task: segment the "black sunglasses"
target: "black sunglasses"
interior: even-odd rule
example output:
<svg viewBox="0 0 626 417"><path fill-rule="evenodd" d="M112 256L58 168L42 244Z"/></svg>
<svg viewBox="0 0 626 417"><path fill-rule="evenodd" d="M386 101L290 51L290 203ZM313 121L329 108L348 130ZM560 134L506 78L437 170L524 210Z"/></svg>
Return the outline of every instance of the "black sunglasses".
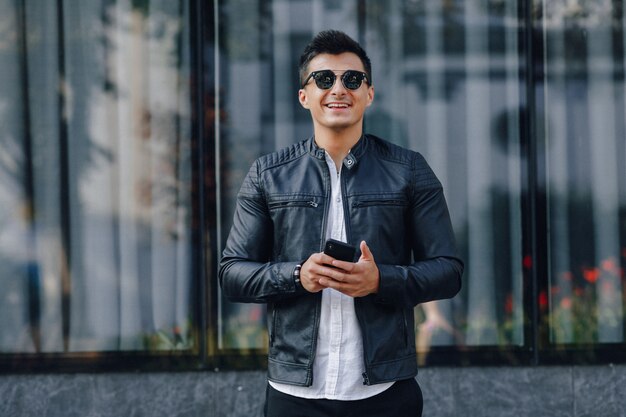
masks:
<svg viewBox="0 0 626 417"><path fill-rule="evenodd" d="M318 71L313 71L302 84L303 89L306 85L312 77L318 88L325 90L332 88L337 78L336 74L331 70L320 70ZM341 77L342 84L345 88L351 90L357 90L361 85L363 81L369 83L368 77L366 73L354 70L346 70Z"/></svg>

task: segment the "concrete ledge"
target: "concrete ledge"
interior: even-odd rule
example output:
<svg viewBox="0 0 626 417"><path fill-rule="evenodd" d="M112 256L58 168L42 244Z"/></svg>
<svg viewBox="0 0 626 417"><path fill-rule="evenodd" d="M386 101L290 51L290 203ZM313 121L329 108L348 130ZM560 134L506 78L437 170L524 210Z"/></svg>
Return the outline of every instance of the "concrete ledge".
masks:
<svg viewBox="0 0 626 417"><path fill-rule="evenodd" d="M0 375L0 416L7 417L43 416L52 417L246 417L261 416L266 384L265 371L248 372L127 373ZM598 417L622 417L626 415L626 364L601 366L422 368L417 378L424 393L425 400L424 417Z"/></svg>

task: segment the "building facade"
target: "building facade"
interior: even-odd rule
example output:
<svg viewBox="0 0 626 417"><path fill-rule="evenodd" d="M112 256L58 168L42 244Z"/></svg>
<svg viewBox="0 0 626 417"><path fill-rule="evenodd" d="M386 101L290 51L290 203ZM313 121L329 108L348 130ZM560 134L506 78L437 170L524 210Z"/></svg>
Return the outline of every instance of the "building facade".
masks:
<svg viewBox="0 0 626 417"><path fill-rule="evenodd" d="M230 226L236 193L254 158L311 136L310 115L299 106L297 60L303 47L320 29L340 29L360 41L372 59L375 100L365 117L365 130L423 154L443 184L465 268L462 291L455 299L419 305L415 310L420 382L426 394L426 416L625 416L623 373L626 360L626 82L626 6L619 0L346 0L87 0L0 0L0 373L0 415L86 415L251 416L261 412L267 339L264 306L228 303L217 287L217 263Z"/></svg>

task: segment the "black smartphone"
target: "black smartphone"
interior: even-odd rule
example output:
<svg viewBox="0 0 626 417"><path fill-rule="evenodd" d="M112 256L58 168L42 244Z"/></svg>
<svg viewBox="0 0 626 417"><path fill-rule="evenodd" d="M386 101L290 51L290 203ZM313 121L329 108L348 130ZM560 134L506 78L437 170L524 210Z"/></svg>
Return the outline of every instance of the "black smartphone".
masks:
<svg viewBox="0 0 626 417"><path fill-rule="evenodd" d="M324 253L338 260L350 262L354 262L356 252L356 248L344 242L339 241L334 239L328 239L325 244L324 249Z"/></svg>

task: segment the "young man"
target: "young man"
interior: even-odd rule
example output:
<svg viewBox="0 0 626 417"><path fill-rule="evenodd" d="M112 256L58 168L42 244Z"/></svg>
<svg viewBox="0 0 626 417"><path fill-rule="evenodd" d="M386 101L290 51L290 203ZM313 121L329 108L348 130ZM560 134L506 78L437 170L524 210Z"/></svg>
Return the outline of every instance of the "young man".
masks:
<svg viewBox="0 0 626 417"><path fill-rule="evenodd" d="M312 114L314 137L256 160L239 191L234 221L221 261L219 277L224 294L232 301L268 303L269 353L266 416L375 416L388 417L421 416L422 396L414 377L417 373L413 309L419 303L452 297L460 290L463 264L457 257L454 237L441 185L421 155L363 132L363 115L374 99L370 60L359 44L340 31L319 32L301 55L299 102ZM340 261L322 252L326 240L330 238L350 243L361 251L357 262Z"/></svg>

